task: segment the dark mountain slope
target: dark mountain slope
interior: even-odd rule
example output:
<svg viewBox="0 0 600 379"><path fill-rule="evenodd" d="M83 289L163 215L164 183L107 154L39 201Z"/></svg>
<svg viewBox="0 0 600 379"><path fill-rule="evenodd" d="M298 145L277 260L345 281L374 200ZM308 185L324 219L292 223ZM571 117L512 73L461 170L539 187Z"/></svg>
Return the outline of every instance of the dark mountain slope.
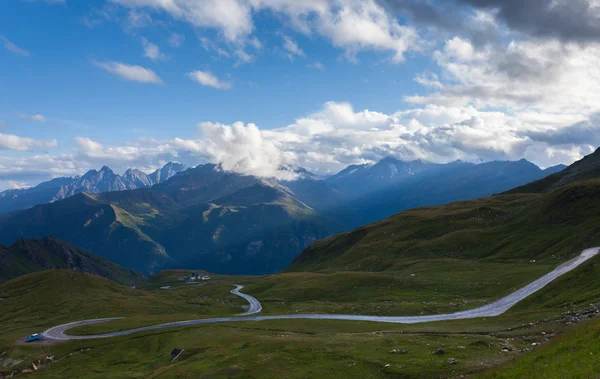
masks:
<svg viewBox="0 0 600 379"><path fill-rule="evenodd" d="M597 149L595 152L574 163L565 169L542 179L511 190L507 193L538 193L547 192L575 182L589 179L600 178L600 149Z"/></svg>
<svg viewBox="0 0 600 379"><path fill-rule="evenodd" d="M91 195L83 193L54 203L41 205L13 214L0 225L0 243L9 244L20 238L41 238L47 235L52 235L67 241L124 266L140 272L148 272L169 260L164 248L152 240L137 227L136 220L131 214L102 200L100 195Z"/></svg>
<svg viewBox="0 0 600 379"><path fill-rule="evenodd" d="M290 267L288 271L396 271L416 260L445 258L494 262L528 262L533 259L555 263L563 260L586 247L597 245L600 241L600 180L575 183L546 194L528 194L500 195L471 201L459 202L441 206L421 208L405 211L379 222L314 243L299 256Z"/></svg>
<svg viewBox="0 0 600 379"><path fill-rule="evenodd" d="M21 237L40 237L50 233L127 267L145 273L151 273L165 267L195 267L221 273L266 273L283 269L306 247L315 240L342 230L324 222L310 207L295 198L278 183L221 171L213 165L204 165L179 174L167 181L151 188L104 193L95 195L80 194L64 200L18 212L0 220L0 241L8 244Z"/></svg>
<svg viewBox="0 0 600 379"><path fill-rule="evenodd" d="M345 228L350 229L383 219L404 210L422 206L433 206L461 200L468 200L493 195L543 177L547 174L537 166L525 160L515 161L494 161L476 165L458 161L443 165L426 164L417 161L415 167L405 168L403 178L390 180L387 185L369 189L365 186L366 192L348 193L357 189L358 184L338 189L345 192L347 200L329 209L320 209L321 212L344 221ZM369 175L362 173L360 180L369 183ZM382 174L384 165L378 169L379 178ZM396 178L400 174L394 174ZM391 164L389 159L387 165Z"/></svg>
<svg viewBox="0 0 600 379"><path fill-rule="evenodd" d="M17 241L9 247L0 246L0 281L5 281L28 273L50 269L65 268L84 272L96 275L124 284L140 283L145 280L143 276L100 257L80 249L66 242L53 237L45 237L41 239L22 239Z"/></svg>

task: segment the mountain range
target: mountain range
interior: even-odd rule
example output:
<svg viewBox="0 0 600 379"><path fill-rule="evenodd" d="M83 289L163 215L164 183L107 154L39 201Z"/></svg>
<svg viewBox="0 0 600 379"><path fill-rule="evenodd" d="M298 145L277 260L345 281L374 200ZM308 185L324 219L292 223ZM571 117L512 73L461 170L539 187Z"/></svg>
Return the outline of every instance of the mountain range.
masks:
<svg viewBox="0 0 600 379"><path fill-rule="evenodd" d="M198 268L218 273L235 274L266 274L276 272L288 266L300 252L317 240L385 217L408 208L476 198L502 192L544 177L564 167L542 170L528 161L506 162L433 164L419 161L406 162L388 158L368 166L352 166L331 177L324 179L298 168L298 180L280 181L226 172L211 163L183 171L151 187L115 191L101 187L108 192L81 192L60 200L0 216L0 243L10 244L21 238L37 238L53 235L126 267L147 274L166 268ZM144 180L131 172L126 178ZM105 168L103 177L108 177L109 170Z"/></svg>
<svg viewBox="0 0 600 379"><path fill-rule="evenodd" d="M299 180L285 184L303 201L329 217L339 219L347 230L385 218L403 210L423 206L438 205L460 200L470 200L502 192L561 171L567 166L562 165L554 166L543 170L527 160L513 161L495 161L478 164L459 161L443 164L433 164L418 160L407 162L388 157L373 165L350 166L339 173L324 180Z"/></svg>
<svg viewBox="0 0 600 379"><path fill-rule="evenodd" d="M542 262L552 264L563 262L588 247L600 244L599 224L600 204L597 200L600 193L600 148L597 151L559 172L502 194L438 206L410 209L368 225L318 241L302 252L288 268L288 272L392 272L411 267L418 261L429 260L439 265L457 260L461 262L489 263ZM523 162L515 162L524 169L529 165Z"/></svg>
<svg viewBox="0 0 600 379"><path fill-rule="evenodd" d="M51 203L83 192L94 194L105 192L129 190L148 187L163 182L181 171L185 171L188 167L178 163L172 162L148 175L138 169L128 169L122 176L115 173L106 165L99 170L91 170L81 176L56 178L31 188L6 190L0 193L0 214L28 208L38 204Z"/></svg>

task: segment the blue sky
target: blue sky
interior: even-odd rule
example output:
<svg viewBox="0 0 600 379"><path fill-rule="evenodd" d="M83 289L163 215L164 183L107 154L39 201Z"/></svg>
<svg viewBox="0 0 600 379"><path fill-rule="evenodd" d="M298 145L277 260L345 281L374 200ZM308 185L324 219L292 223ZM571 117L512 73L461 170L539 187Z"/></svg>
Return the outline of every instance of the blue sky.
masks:
<svg viewBox="0 0 600 379"><path fill-rule="evenodd" d="M172 159L192 165L212 161L238 172L277 177L281 164L301 165L322 173L334 172L349 164L371 162L386 156L442 162L458 159L478 161L527 158L542 166L571 162L592 151L600 142L596 127L600 78L596 64L600 49L588 30L565 29L565 36L516 23L512 10L501 5L475 9L468 0L456 0L458 12L450 14L436 2L353 0L225 0L217 2L210 0L5 0L0 7L0 189L31 185L54 176L76 175L106 163L119 172L133 166L148 171ZM419 7L426 3L429 14Z"/></svg>

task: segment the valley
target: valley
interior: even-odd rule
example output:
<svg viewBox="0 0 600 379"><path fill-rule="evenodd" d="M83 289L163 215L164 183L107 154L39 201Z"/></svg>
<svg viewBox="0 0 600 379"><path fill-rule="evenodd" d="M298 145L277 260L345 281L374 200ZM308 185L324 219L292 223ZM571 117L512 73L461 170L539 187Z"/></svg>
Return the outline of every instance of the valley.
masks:
<svg viewBox="0 0 600 379"><path fill-rule="evenodd" d="M420 161L406 162L386 157L376 164L350 167L331 177L322 178L302 169L292 170L297 179L290 181L261 178L223 171L218 165L207 164L188 169L184 166L170 163L138 183L140 188L126 189L122 183L132 175L118 176L106 167L99 171L91 171L76 182L79 190L55 201L16 211L0 218L0 243L9 244L20 238L40 238L51 235L69 242L130 269L149 275L164 269L183 267L195 267L223 274L271 274L285 269L312 242L389 216L405 209L428 205L434 205L492 195L546 176L563 168L559 166L544 170L527 161L507 162L433 164ZM36 187L47 188L49 182ZM94 190L89 189L90 182L95 185ZM156 183L150 187L142 183Z"/></svg>
<svg viewBox="0 0 600 379"><path fill-rule="evenodd" d="M265 276L231 276L205 272L210 280L190 284L185 279L193 270L166 270L139 281L134 288L79 271L56 269L25 274L0 285L1 327L7 332L0 337L1 360L13 370L30 370L36 359L42 365L32 375L100 377L113 374L152 377L193 377L199 372L217 377L294 377L321 376L342 377L359 373L365 376L452 377L477 374L504 377L497 365L527 358L531 351L553 349L554 339L573 323L597 315L594 305L600 296L600 285L596 279L600 265L597 249L589 250L558 276L551 272L587 248L600 244L596 199L600 191L600 181L593 179L565 184L548 192L526 193L511 192L480 199L407 210L384 220L311 243L283 272ZM74 196L56 204L84 204L97 210L99 221L110 207L123 227L150 233L152 218L170 215L167 222L177 225L179 216L172 212L211 198L211 187L202 187L180 198L178 180L190 181L181 174L156 189ZM245 207L268 194L268 202L290 208L290 213L307 217L314 211L294 200L279 186L201 168L203 184L208 176L226 183L245 183L210 202L218 207ZM63 324L94 318L94 323L70 328L66 333L78 337L117 332L113 338L22 344L24 336ZM248 303L240 294L246 294L260 302L261 314L240 317ZM166 357L172 348L184 349L177 361L171 364ZM143 214L145 226L131 217ZM239 295L233 293L234 285L244 286ZM107 323L97 323L103 318L118 318ZM55 211L42 210L42 214L53 216ZM207 218L219 208L208 208ZM141 327L130 335L120 333ZM165 330L152 327L166 323Z"/></svg>

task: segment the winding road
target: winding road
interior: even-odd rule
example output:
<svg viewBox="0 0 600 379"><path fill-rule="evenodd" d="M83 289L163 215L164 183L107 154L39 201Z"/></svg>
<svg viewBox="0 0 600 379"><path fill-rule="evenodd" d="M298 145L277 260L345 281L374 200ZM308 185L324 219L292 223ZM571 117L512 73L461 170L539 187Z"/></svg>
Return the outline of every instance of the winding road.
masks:
<svg viewBox="0 0 600 379"><path fill-rule="evenodd" d="M238 291L244 287L243 285L236 285L235 289L230 292L233 294L239 296L243 298L249 302L249 307L246 312L245 312L237 316L248 316L260 313L262 310L262 306L260 302L255 298L249 295L240 292Z"/></svg>
<svg viewBox="0 0 600 379"><path fill-rule="evenodd" d="M554 270L524 287L505 297L494 302L478 308L449 314L414 316L381 316L330 314L303 314L256 316L262 309L260 302L252 296L239 292L244 286L238 285L230 292L245 299L251 304L247 311L237 316L229 317L201 319L168 323L103 334L74 336L65 334L67 330L81 326L108 322L120 318L107 318L78 321L53 327L42 333L45 338L58 341L105 338L126 335L144 331L203 324L230 322L275 320L282 319L309 319L332 320L366 321L392 323L402 323L406 324L497 316L505 312L518 302L531 295L562 275L571 271L596 255L600 252L600 247L596 247L585 250L577 257L559 266Z"/></svg>

